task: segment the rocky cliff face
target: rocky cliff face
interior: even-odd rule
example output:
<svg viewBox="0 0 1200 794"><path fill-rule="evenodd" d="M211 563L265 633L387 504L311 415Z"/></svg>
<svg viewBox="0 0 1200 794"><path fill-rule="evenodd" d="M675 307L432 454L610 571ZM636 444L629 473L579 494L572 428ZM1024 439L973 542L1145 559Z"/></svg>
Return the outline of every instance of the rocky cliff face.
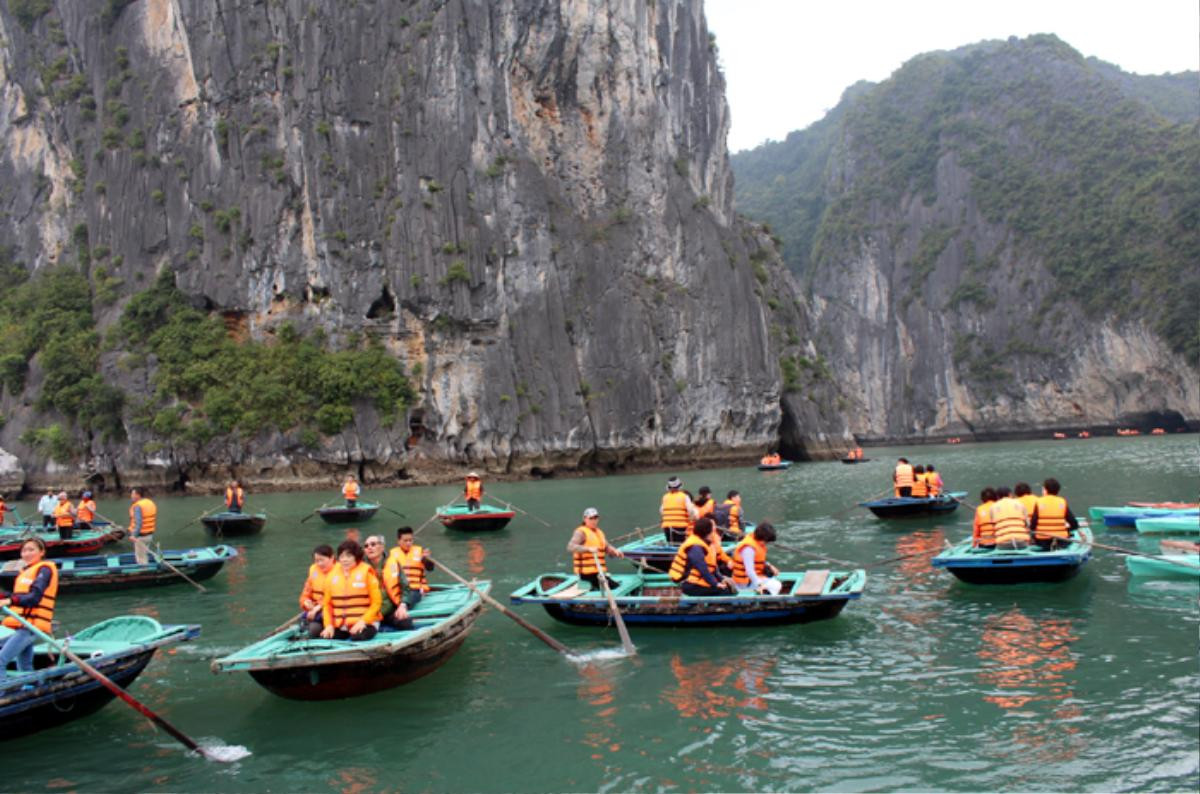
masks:
<svg viewBox="0 0 1200 794"><path fill-rule="evenodd" d="M1178 111L1177 80L1135 79L1106 64L1086 60L1052 36L991 43L916 58L883 84L854 86L830 118L779 143L737 156L739 209L770 224L783 238L788 259L804 282L817 332L812 339L845 389L850 427L863 440L1048 432L1050 428L1166 425L1168 430L1200 422L1200 379L1195 308L1200 297L1196 180L1180 176L1200 165L1194 102L1190 118L1181 122L1159 114L1157 107Z"/></svg>
<svg viewBox="0 0 1200 794"><path fill-rule="evenodd" d="M789 290L758 235L733 216L723 83L699 4L680 0L551 0L310 3L299 0L109 0L98 14L91 4L26 0L0 6L0 183L0 245L33 270L75 261L90 275L101 329L115 322L127 300L168 268L194 305L220 314L238 338L269 339L285 321L307 333L320 327L336 345L353 345L359 332L378 339L407 366L418 395L405 424L386 426L363 405L352 428L309 449L283 431L209 449L210 460L185 462L154 449L146 427L126 421L127 443L86 440L82 464L110 480L216 480L234 463L243 477L287 483L356 464L374 479L423 478L466 464L517 473L565 467L726 458L773 444L782 421L780 351L804 345L806 322L789 293L783 309L767 305L767 289ZM2 442L41 476L62 477L42 467L21 434L49 418L29 407L38 383L36 360L24 393L4 396ZM101 358L104 374L135 402L146 397L151 369L122 362L119 349ZM798 451L840 436L839 419L792 435ZM829 403L817 383L809 403Z"/></svg>

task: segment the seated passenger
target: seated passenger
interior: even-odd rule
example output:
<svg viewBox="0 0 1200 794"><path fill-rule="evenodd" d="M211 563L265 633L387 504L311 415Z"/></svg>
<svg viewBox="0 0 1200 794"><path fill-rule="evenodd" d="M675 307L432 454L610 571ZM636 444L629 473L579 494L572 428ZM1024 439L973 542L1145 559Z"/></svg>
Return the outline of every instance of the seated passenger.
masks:
<svg viewBox="0 0 1200 794"><path fill-rule="evenodd" d="M1048 478L1043 482L1042 489L1043 495L1037 499L1030 521L1030 531L1036 544L1043 550L1050 550L1062 546L1069 545L1071 536L1077 535L1079 526L1078 520L1074 517L1065 499L1059 495L1061 486L1055 478Z"/></svg>
<svg viewBox="0 0 1200 794"><path fill-rule="evenodd" d="M980 494L980 504L976 509L973 527L973 546L985 549L995 549L995 538L994 525L991 518L991 509L996 500L995 491L989 487L984 487Z"/></svg>
<svg viewBox="0 0 1200 794"><path fill-rule="evenodd" d="M312 638L319 637L323 629L322 611L326 580L335 563L333 548L326 544L316 546L312 552L313 562L310 566L299 601L302 610L301 625Z"/></svg>
<svg viewBox="0 0 1200 794"><path fill-rule="evenodd" d="M716 505L711 490L708 486L703 486L699 489L697 498L693 503L696 511L695 518L698 518L712 515Z"/></svg>
<svg viewBox="0 0 1200 794"><path fill-rule="evenodd" d="M680 584L683 594L691 596L729 596L737 594L731 581L720 576L717 572L717 557L716 550L720 544L720 533L711 519L702 517L695 522L692 534L688 536L677 551L669 572L671 580Z"/></svg>
<svg viewBox="0 0 1200 794"><path fill-rule="evenodd" d="M727 536L731 539L740 539L745 518L742 514L742 498L739 491L730 489L724 502L715 508L712 517L717 526L723 531L722 535Z"/></svg>
<svg viewBox="0 0 1200 794"><path fill-rule="evenodd" d="M1028 517L1025 508L1020 501L1015 498L1006 486L996 489L997 500L990 509L990 517L994 528L996 548L1001 549L1022 549L1027 547L1029 542Z"/></svg>
<svg viewBox="0 0 1200 794"><path fill-rule="evenodd" d="M1030 484L1023 482L1019 482L1014 486L1013 493L1014 497L1019 501L1025 509L1027 516L1032 516L1037 505L1038 499L1032 494Z"/></svg>
<svg viewBox="0 0 1200 794"><path fill-rule="evenodd" d="M337 551L337 563L328 575L323 602L323 623L322 638L360 641L372 639L377 633L380 620L381 593L379 581L369 564L365 562L363 549L356 541L346 540L339 545Z"/></svg>
<svg viewBox="0 0 1200 794"><path fill-rule="evenodd" d="M910 495L914 498L928 498L928 486L923 465L915 465L913 468L912 483Z"/></svg>
<svg viewBox="0 0 1200 794"><path fill-rule="evenodd" d="M741 589L751 589L761 594L768 592L768 577L772 578L778 576L778 570L767 561L767 544L776 541L776 533L771 524L765 521L755 528L752 534L744 538L733 551L732 580Z"/></svg>
<svg viewBox="0 0 1200 794"><path fill-rule="evenodd" d="M929 497L935 497L940 496L944 488L944 483L941 477L932 464L925 464L925 477L927 485L927 489Z"/></svg>

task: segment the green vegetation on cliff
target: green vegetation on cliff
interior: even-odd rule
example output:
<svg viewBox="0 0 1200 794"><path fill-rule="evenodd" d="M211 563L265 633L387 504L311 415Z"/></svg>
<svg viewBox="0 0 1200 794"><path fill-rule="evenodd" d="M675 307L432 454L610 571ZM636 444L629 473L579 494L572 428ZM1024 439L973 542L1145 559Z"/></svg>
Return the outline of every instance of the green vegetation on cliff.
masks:
<svg viewBox="0 0 1200 794"><path fill-rule="evenodd" d="M807 276L858 256L866 239L888 246L912 219L911 203L978 209L980 217L1011 235L1005 242L1021 260L1045 263L1060 293L1074 297L1091 314L1122 319L1140 315L1178 352L1195 361L1200 358L1200 326L1194 318L1200 299L1200 174L1200 126L1194 101L1190 120L1179 122L1183 82L1195 85L1196 76L1136 77L1082 56L1054 36L1035 36L1021 41L991 42L914 58L881 85L854 87L828 118L806 130L733 158L739 211L769 224L784 241L784 258L796 272ZM956 252L977 245L984 261L998 254L995 241L986 246L966 227L950 229L931 219L929 228L915 231L921 243L915 255L897 263L908 267L905 277L923 284L944 248L957 238ZM977 271L954 294L950 305L989 303ZM963 169L970 177L966 186L942 177L946 165Z"/></svg>

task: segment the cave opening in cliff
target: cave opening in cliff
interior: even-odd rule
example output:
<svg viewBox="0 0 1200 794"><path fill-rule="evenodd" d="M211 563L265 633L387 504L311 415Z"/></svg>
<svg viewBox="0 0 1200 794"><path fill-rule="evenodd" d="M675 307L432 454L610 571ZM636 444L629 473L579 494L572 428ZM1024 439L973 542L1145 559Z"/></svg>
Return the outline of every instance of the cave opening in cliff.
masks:
<svg viewBox="0 0 1200 794"><path fill-rule="evenodd" d="M373 301L368 310L366 315L367 319L378 320L391 320L394 316L396 307L394 298L388 286L384 285L381 291L381 295Z"/></svg>
<svg viewBox="0 0 1200 794"><path fill-rule="evenodd" d="M779 453L784 459L793 461L808 460L809 455L803 441L803 433L796 416L789 405L788 399L781 399L781 420L778 438L774 446Z"/></svg>

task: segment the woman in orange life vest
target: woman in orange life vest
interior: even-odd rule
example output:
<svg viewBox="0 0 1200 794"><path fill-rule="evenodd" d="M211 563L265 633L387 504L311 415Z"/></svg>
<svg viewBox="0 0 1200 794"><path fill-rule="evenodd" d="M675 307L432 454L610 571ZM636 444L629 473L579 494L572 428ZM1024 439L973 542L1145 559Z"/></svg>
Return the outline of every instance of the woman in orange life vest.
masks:
<svg viewBox="0 0 1200 794"><path fill-rule="evenodd" d="M1042 485L1042 496L1038 498L1030 518L1030 532L1037 546L1042 550L1052 550L1057 547L1069 544L1071 535L1078 533L1079 523L1072 513L1065 499L1059 495L1061 487L1055 478L1047 478Z"/></svg>
<svg viewBox="0 0 1200 794"><path fill-rule="evenodd" d="M621 558L625 556L623 552L609 544L603 531L599 526L599 513L595 508L589 507L583 511L583 523L575 529L566 547L573 557L573 569L581 581L586 581L594 588L600 588L599 576L603 574L610 590L618 587L618 583L607 575L606 555Z"/></svg>
<svg viewBox="0 0 1200 794"><path fill-rule="evenodd" d="M97 507L91 491L83 491L79 502L76 509L76 517L75 528L82 530L87 530L92 528L92 523L95 518Z"/></svg>
<svg viewBox="0 0 1200 794"><path fill-rule="evenodd" d="M67 540L73 537L76 511L69 500L66 491L58 493L57 504L52 512L60 539Z"/></svg>
<svg viewBox="0 0 1200 794"><path fill-rule="evenodd" d="M381 592L379 580L368 563L364 561L364 551L356 541L347 540L339 544L337 551L337 563L328 575L323 602L323 629L320 636L327 639L352 640L370 640L377 633L380 620Z"/></svg>
<svg viewBox="0 0 1200 794"><path fill-rule="evenodd" d="M322 619L323 601L327 578L335 563L334 550L326 543L313 548L312 560L299 601L302 610L301 624L312 638L319 637L324 627Z"/></svg>
<svg viewBox="0 0 1200 794"><path fill-rule="evenodd" d="M768 587L768 577L776 577L779 571L767 561L767 544L776 541L776 532L768 521L758 525L751 534L740 541L734 550L733 556L732 579L739 588L752 590L764 594Z"/></svg>
<svg viewBox="0 0 1200 794"><path fill-rule="evenodd" d="M974 519L972 540L973 546L986 549L995 549L995 539L994 526L991 519L991 509L996 499L995 491L990 487L984 487L980 494L980 504L976 509Z"/></svg>
<svg viewBox="0 0 1200 794"><path fill-rule="evenodd" d="M942 492L944 487L944 482L941 477L932 464L925 464L925 476L928 494L931 497L939 496Z"/></svg>
<svg viewBox="0 0 1200 794"><path fill-rule="evenodd" d="M893 475L893 480L896 497L909 497L912 495L913 475L913 468L909 463L906 458L900 457L895 468Z"/></svg>
<svg viewBox="0 0 1200 794"><path fill-rule="evenodd" d="M54 563L43 559L45 554L45 544L40 538L29 538L22 544L20 552L24 567L16 579L12 595L0 597L0 606L15 607L14 611L42 632L50 635L58 586L58 572ZM31 672L33 668L33 645L39 638L14 618L5 616L3 626L16 629L0 649L0 675L3 675L9 663L15 658L18 672Z"/></svg>
<svg viewBox="0 0 1200 794"><path fill-rule="evenodd" d="M483 485L477 472L472 471L467 475L464 490L464 498L467 504L469 510L473 511L478 509L480 505L483 493Z"/></svg>
<svg viewBox="0 0 1200 794"><path fill-rule="evenodd" d="M695 518L699 518L707 516L711 517L716 505L712 495L711 489L707 486L703 486L699 488L697 498L693 500L693 505L695 509Z"/></svg>
<svg viewBox="0 0 1200 794"><path fill-rule="evenodd" d="M238 480L232 480L225 490L225 504L228 512L235 513L241 513L244 505L244 491Z"/></svg>
<svg viewBox="0 0 1200 794"><path fill-rule="evenodd" d="M669 576L673 582L681 583L681 589L684 595L708 597L737 595L732 581L721 576L717 569L717 549L720 545L720 532L710 518L696 519L692 532L680 546L670 567Z"/></svg>
<svg viewBox="0 0 1200 794"><path fill-rule="evenodd" d="M359 485L354 475L347 475L342 486L342 492L345 502L345 506L352 508L356 506L356 502L360 492Z"/></svg>

